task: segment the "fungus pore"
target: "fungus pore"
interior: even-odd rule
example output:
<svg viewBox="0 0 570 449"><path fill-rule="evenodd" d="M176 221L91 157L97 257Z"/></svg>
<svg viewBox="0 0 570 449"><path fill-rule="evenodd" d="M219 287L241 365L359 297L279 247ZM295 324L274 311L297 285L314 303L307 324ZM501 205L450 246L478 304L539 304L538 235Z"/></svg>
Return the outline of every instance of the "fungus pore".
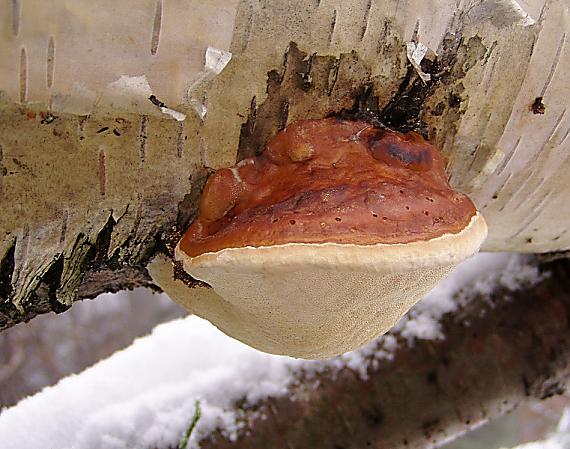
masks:
<svg viewBox="0 0 570 449"><path fill-rule="evenodd" d="M260 155L243 160L233 167L219 170L209 178L201 199L198 215L176 248L175 255L190 275L211 285L214 291L202 297L191 289L178 300L192 312L209 320L227 334L263 351L305 358L325 358L351 350L386 332L413 305L457 264L477 252L488 231L484 219L466 196L451 189L446 178L443 156L417 133L404 134L374 127L367 122L329 119L295 122L274 137Z"/></svg>

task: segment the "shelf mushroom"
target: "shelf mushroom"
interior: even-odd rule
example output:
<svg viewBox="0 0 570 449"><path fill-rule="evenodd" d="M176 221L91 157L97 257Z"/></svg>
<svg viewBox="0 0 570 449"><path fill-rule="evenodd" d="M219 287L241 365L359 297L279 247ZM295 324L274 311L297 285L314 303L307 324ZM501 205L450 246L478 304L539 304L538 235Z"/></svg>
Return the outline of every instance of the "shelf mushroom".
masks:
<svg viewBox="0 0 570 449"><path fill-rule="evenodd" d="M210 285L214 289L203 297L191 289L179 299L190 311L209 320L226 333L262 351L310 359L331 357L354 349L386 332L426 293L459 263L477 252L487 233L485 221L468 197L450 188L445 174L443 157L438 150L416 133L404 134L374 127L366 122L329 119L294 122L274 137L260 155L243 160L233 167L219 170L209 178L202 195L198 215L176 247L175 257L192 277Z"/></svg>

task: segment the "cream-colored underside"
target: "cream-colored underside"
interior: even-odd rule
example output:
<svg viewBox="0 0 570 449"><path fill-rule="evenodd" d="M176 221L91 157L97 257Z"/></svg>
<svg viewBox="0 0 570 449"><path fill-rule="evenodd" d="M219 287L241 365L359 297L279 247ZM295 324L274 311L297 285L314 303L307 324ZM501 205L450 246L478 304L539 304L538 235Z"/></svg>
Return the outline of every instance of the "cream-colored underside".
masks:
<svg viewBox="0 0 570 449"><path fill-rule="evenodd" d="M331 357L355 349L389 330L415 303L460 262L477 252L487 233L487 227L482 216L477 214L466 229L457 234L450 234L427 241L398 245L289 244L262 248L233 248L189 258L177 247L176 257L183 261L185 270L193 276L210 284L213 288L189 288L180 281L173 279L171 263L165 260L157 260L148 267L151 275L170 297L191 312L210 321L227 334L261 351L310 359Z"/></svg>
<svg viewBox="0 0 570 449"><path fill-rule="evenodd" d="M151 265L150 273L171 297L191 312L209 320L227 334L262 351L310 359L331 357L354 349L386 332L426 293L460 262L477 252L487 233L486 223L478 213L466 229L457 234L449 234L427 241L390 245L288 244L269 247L231 248L190 258L177 247L176 258L183 261L185 270L194 277L210 284L214 289L182 287L182 282L168 280L172 276L164 266Z"/></svg>

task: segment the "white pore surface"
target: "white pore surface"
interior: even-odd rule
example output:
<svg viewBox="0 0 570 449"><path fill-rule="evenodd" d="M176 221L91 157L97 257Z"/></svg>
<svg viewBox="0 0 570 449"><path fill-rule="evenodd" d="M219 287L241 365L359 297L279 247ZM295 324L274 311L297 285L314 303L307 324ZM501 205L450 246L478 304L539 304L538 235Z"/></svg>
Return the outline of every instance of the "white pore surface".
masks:
<svg viewBox="0 0 570 449"><path fill-rule="evenodd" d="M261 353L224 335L208 322L193 316L157 326L151 335L138 339L129 347L100 362L78 375L68 377L0 413L0 447L14 449L143 449L176 447L195 414L195 402L200 401L202 415L191 437L189 447L196 448L199 440L217 428L233 439L240 431L239 414L232 405L241 399L250 404L268 396L285 395L296 370L320 371L348 366L366 377L370 364L374 366L391 357L399 344L413 344L414 339L443 339L438 320L446 313L455 310L467 297L463 291L489 293L498 283L512 290L534 283L539 279L538 271L527 264L522 256L481 254L465 262L403 318L395 329L375 343L328 361L310 362Z"/></svg>

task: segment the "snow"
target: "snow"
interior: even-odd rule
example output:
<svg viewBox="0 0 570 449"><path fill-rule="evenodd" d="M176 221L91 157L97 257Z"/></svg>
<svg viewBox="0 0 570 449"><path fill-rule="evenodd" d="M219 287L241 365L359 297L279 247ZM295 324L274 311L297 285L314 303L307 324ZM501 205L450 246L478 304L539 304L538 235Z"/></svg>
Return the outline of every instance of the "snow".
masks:
<svg viewBox="0 0 570 449"><path fill-rule="evenodd" d="M566 449L570 448L570 407L566 407L561 417L556 430L544 440L521 444L511 449Z"/></svg>
<svg viewBox="0 0 570 449"><path fill-rule="evenodd" d="M237 398L252 402L266 396L284 394L291 377L290 368L297 363L287 358L265 354L227 337L206 321L194 316L157 326L150 336L136 340L134 344L78 375L71 376L10 408L0 414L0 440L6 448L36 449L47 446L60 449L119 448L148 448L169 444L175 445L195 414L195 400L200 400L202 415L194 435L205 434L220 426L230 435L236 434L235 417L226 411Z"/></svg>
<svg viewBox="0 0 570 449"><path fill-rule="evenodd" d="M189 448L197 448L197 441L218 428L230 438L236 438L241 428L239 412L234 411L233 404L239 401L252 404L268 396L288 395L288 387L300 369L307 373L350 367L365 379L369 367L391 359L402 337L411 345L415 339L443 339L439 322L440 318L467 300L466 288L488 294L497 283L510 290L540 280L538 271L526 263L525 257L500 254L481 254L464 263L420 302L396 327L394 331L358 350L327 361L310 362L262 353L224 335L207 321L191 316L158 326L151 335L138 339L130 346L77 375L71 376L0 413L0 440L2 448L19 449L90 449L94 448L137 449L176 447L196 413L196 401L200 402L201 416L189 440Z"/></svg>

